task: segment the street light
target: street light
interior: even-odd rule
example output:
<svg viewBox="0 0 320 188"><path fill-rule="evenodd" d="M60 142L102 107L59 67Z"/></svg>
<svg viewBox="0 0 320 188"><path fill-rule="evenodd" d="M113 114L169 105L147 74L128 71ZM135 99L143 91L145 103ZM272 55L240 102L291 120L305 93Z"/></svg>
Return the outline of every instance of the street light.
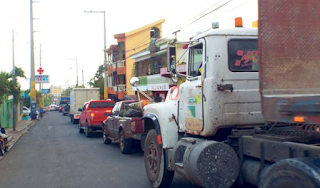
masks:
<svg viewBox="0 0 320 188"><path fill-rule="evenodd" d="M104 69L106 66L106 31L105 16L105 11L88 11L84 10L84 13L103 13L104 18L103 23L104 21L103 25L104 23L104 51L103 49L104 53ZM104 71L105 75L104 82L104 86L108 85L107 84L107 73L108 72ZM108 95L107 97L105 93L105 98L108 98Z"/></svg>
<svg viewBox="0 0 320 188"><path fill-rule="evenodd" d="M78 86L78 67L77 58L68 58L68 60L76 60L76 75L77 79L75 80L77 80L76 85L77 88Z"/></svg>

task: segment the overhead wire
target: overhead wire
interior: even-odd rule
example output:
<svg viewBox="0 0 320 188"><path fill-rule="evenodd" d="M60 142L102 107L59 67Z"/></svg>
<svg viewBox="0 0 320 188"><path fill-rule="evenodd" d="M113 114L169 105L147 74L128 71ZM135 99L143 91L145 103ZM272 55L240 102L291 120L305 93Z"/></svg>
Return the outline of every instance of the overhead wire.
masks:
<svg viewBox="0 0 320 188"><path fill-rule="evenodd" d="M216 5L222 1L223 0L221 0L219 1L208 8L195 16L184 23L186 23L191 22L189 21L193 20L192 22L186 25L179 29L181 30L187 27L201 19L210 14L220 9L228 4L234 0L230 0L226 2L214 9L206 13L198 18L194 20L193 19L198 16L205 12ZM150 38L148 37L147 36L146 40L142 40L139 42L134 46L131 49L123 51L125 52L136 51L134 50L142 46L148 45L149 43ZM232 9L227 12L216 17L214 19L218 18L228 13L233 10L238 8L247 3L243 3L238 6ZM159 41L165 40L168 37L172 35L171 33L170 35L164 38L161 38ZM179 35L180 37L185 35L191 32L188 32L182 35ZM129 58L131 57L129 56L124 59L125 60ZM207 31L211 29L211 27L206 30L204 31ZM156 35L159 34L160 30L156 33ZM148 43L143 43L146 42ZM182 25L184 25L183 23ZM141 46L138 46L139 45Z"/></svg>
<svg viewBox="0 0 320 188"><path fill-rule="evenodd" d="M198 14L187 21L179 26L179 27L176 28L178 28L184 25L185 24L186 24L203 13L210 9L222 1L224 0L221 0L212 5L210 7L199 13ZM216 10L217 10L223 6L231 1L232 1L234 0L229 0L229 1L217 8L209 12L192 22L185 26L181 28L180 30L184 28L195 22L205 16L215 11ZM131 51L135 49L135 48L139 48L137 46L143 43L148 41L151 38L147 37L145 41L144 39L143 42L139 42L131 49L127 51ZM168 36L166 35L165 35L166 37L160 39L159 41L165 40L166 39L170 36L171 36L173 31L179 30L179 29L174 29L176 30L172 30ZM160 33L160 30L159 31Z"/></svg>
<svg viewBox="0 0 320 188"><path fill-rule="evenodd" d="M205 26L206 25L207 25L213 21L211 20L216 20L216 19L221 17L234 10L239 8L244 5L248 3L249 2L245 2L233 8L222 14L211 19L210 20L212 21L206 22ZM195 30L191 30L191 31L183 33L184 34L179 35L179 37L185 36L185 35L190 33L194 31ZM203 31L204 32L205 32L211 29L211 27L208 28Z"/></svg>

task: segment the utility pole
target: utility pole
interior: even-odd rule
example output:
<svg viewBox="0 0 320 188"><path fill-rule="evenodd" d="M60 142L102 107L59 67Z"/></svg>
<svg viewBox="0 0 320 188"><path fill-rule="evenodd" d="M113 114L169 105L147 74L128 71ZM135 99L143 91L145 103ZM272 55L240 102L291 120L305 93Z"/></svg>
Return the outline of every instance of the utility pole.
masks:
<svg viewBox="0 0 320 188"><path fill-rule="evenodd" d="M31 103L30 101L31 107L31 115L32 113L31 119L34 120L36 119L36 107L37 109L36 97L35 78L35 74L34 55L34 48L33 33L34 35L33 26L33 2L34 1L30 0L30 54L31 68L30 87L30 97Z"/></svg>
<svg viewBox="0 0 320 188"><path fill-rule="evenodd" d="M107 71L106 56L107 51L106 48L106 30L105 15L105 11L85 11L84 9L84 13L103 13L104 19L103 18L104 30L104 51L103 49L104 55L104 76L105 74L104 81L104 98L107 99L108 97L107 89L108 79L107 81L108 77L107 73L106 69Z"/></svg>
<svg viewBox="0 0 320 188"><path fill-rule="evenodd" d="M78 87L78 65L77 58L66 58L69 60L75 60L76 62L76 87ZM72 69L72 67L69 68Z"/></svg>
<svg viewBox="0 0 320 188"><path fill-rule="evenodd" d="M39 104L39 109L42 108L42 84L40 81L39 86L39 91L41 94L40 93ZM40 46L40 71L42 69L41 54L41 43ZM41 71L40 74L41 76Z"/></svg>
<svg viewBox="0 0 320 188"><path fill-rule="evenodd" d="M82 86L84 86L84 72L82 68Z"/></svg>
<svg viewBox="0 0 320 188"><path fill-rule="evenodd" d="M78 87L78 68L77 57L76 60L76 72L77 80L76 87Z"/></svg>
<svg viewBox="0 0 320 188"><path fill-rule="evenodd" d="M14 30L12 30L12 52L13 68L13 72L12 70L14 84L16 84L16 80L15 67L15 62L14 47ZM16 127L16 116L17 108L16 110L17 106L15 104L15 100L18 100L14 98L13 99L13 131L15 131Z"/></svg>

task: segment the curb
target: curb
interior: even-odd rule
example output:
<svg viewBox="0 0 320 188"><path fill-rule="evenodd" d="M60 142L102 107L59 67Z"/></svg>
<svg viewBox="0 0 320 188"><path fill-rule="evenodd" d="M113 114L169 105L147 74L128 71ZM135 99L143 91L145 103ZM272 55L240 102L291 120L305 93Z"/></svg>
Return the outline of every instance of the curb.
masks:
<svg viewBox="0 0 320 188"><path fill-rule="evenodd" d="M29 130L30 127L34 125L35 125L36 122L31 121L28 125L21 129L16 132L18 132L22 134L16 138L18 139L14 140L12 136L10 136L8 137L8 141L9 145L8 150L6 153L8 153L18 140L22 137L24 133L27 133L23 131L25 131ZM0 156L0 161L7 155L5 154L4 156ZM10 143L11 142L13 143Z"/></svg>

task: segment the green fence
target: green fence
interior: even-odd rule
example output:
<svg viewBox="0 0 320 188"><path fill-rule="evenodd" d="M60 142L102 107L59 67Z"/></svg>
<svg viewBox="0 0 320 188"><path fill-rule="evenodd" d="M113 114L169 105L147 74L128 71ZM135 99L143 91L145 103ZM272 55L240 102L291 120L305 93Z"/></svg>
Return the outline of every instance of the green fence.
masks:
<svg viewBox="0 0 320 188"><path fill-rule="evenodd" d="M8 128L13 126L13 100L8 100L8 99L5 95L2 100L2 105L0 105L0 114L1 126L4 128Z"/></svg>

